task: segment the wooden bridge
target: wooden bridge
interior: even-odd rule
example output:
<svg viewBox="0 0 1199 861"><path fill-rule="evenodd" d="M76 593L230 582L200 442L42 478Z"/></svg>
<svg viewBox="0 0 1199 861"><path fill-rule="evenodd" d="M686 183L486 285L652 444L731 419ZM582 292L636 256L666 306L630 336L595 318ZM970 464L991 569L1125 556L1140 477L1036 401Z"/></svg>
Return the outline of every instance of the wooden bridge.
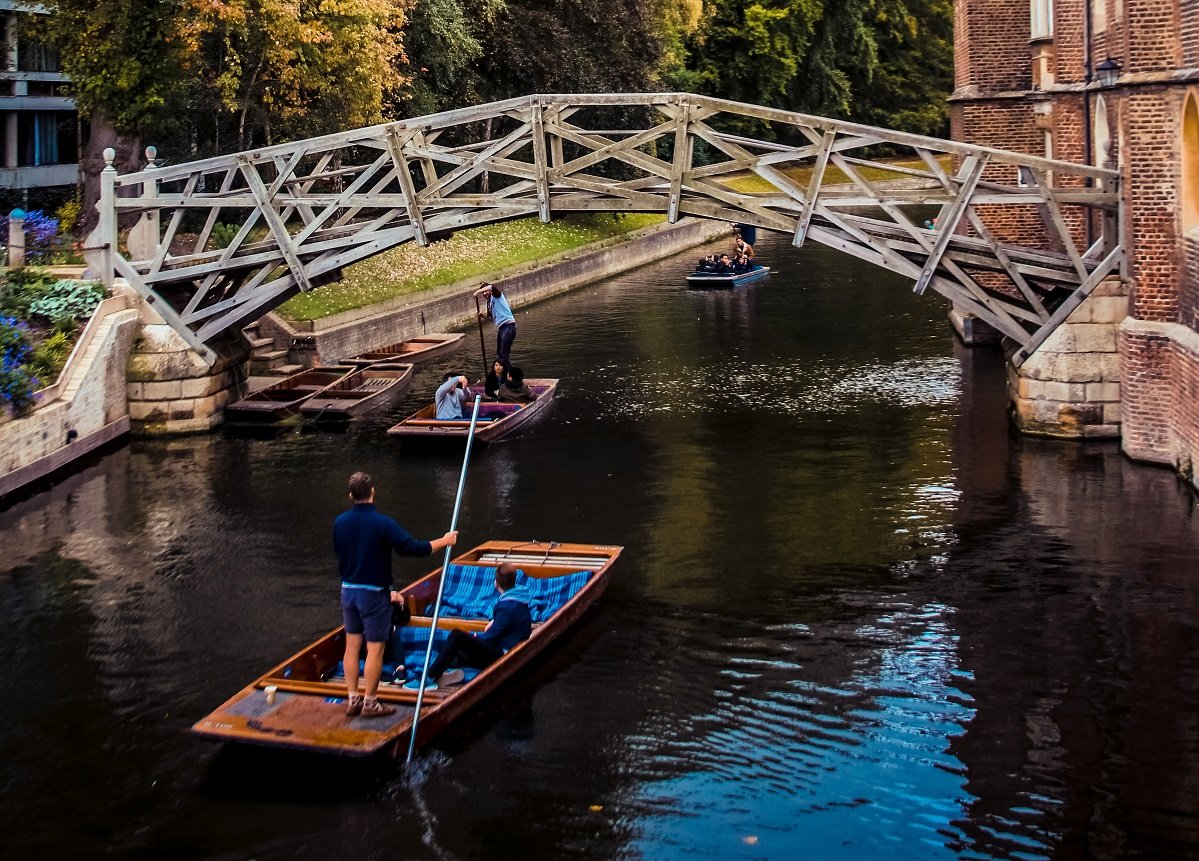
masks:
<svg viewBox="0 0 1199 861"><path fill-rule="evenodd" d="M1087 295L1122 263L1117 172L690 94L578 94L523 97L229 155L118 176L111 165L102 173L99 223L89 242L93 263L109 280L122 276L210 363L217 358L212 346L297 294L340 279L344 267L411 240L423 244L458 228L535 214L543 221L575 211L651 212L716 219L789 233L797 246L813 240L912 278L917 293L932 289L990 324L1018 345L1013 361L1020 364ZM118 227L140 215L124 250L118 246Z"/></svg>

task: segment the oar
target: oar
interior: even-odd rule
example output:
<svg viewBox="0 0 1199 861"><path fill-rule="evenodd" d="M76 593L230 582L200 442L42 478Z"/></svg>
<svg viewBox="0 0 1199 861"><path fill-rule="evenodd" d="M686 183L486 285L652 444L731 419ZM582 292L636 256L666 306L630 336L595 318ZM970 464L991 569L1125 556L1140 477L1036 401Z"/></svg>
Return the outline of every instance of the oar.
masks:
<svg viewBox="0 0 1199 861"><path fill-rule="evenodd" d="M446 575L450 563L452 547L447 545L445 552L430 628L430 635L422 669L412 723L410 741L405 765L409 765L413 757L417 735L417 731L431 657L441 606ZM476 395L469 430L467 435L464 457L450 527L451 533L457 529L457 524L478 415L481 403L481 396Z"/></svg>
<svg viewBox="0 0 1199 861"><path fill-rule="evenodd" d="M483 367L484 381L489 371L483 328L482 312L479 303L479 296L477 292L474 294L475 298L477 312L476 317L478 323L483 363Z"/></svg>

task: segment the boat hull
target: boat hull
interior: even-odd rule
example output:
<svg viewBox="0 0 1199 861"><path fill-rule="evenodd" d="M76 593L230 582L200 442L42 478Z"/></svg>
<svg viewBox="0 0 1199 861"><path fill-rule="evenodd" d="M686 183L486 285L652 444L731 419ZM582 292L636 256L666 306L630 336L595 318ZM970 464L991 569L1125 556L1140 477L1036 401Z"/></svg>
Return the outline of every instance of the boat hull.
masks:
<svg viewBox="0 0 1199 861"><path fill-rule="evenodd" d="M343 363L358 365L371 365L381 362L401 362L419 364L445 355L461 347L465 337L464 333L435 333L416 337L391 345L362 353L356 356L345 359Z"/></svg>
<svg viewBox="0 0 1199 861"><path fill-rule="evenodd" d="M371 410L381 408L394 402L409 386L415 366L409 363L383 362L361 367L322 393L307 400L300 406L300 413L306 418L318 421L346 421Z"/></svg>
<svg viewBox="0 0 1199 861"><path fill-rule="evenodd" d="M191 731L208 739L360 758L381 753L404 755L410 741L417 691L389 685L380 686L379 699L397 707L395 715L378 718L350 718L345 715L345 684L321 680L327 669L344 654L344 629L339 627L264 674L193 726ZM489 541L456 558L454 563L486 566L514 560L531 577L547 577L578 570L593 571L586 584L547 620L534 626L532 635L465 684L425 693L417 731L417 746L426 744L465 714L475 709L492 693L562 636L595 602L607 587L609 569L623 549L617 546ZM425 606L436 594L440 568L402 590L410 609ZM480 630L484 621L443 619L439 626ZM428 627L431 620L417 615L409 624ZM274 686L273 702L268 701L267 686Z"/></svg>
<svg viewBox="0 0 1199 861"><path fill-rule="evenodd" d="M770 273L770 267L763 266L747 272L736 274L731 273L725 274L694 272L687 276L686 280L689 288L729 288L741 286L765 279Z"/></svg>
<svg viewBox="0 0 1199 861"><path fill-rule="evenodd" d="M502 417L477 423L473 440L478 443L493 442L514 433L548 409L555 395L559 379L527 379L524 384L538 396L536 400L526 404L487 402L481 405L481 415L490 412L507 414ZM470 427L470 416L460 420L439 420L435 418L435 405L429 404L389 429L387 433L401 437L404 441L430 444L460 442L468 436ZM472 387L472 396L479 392Z"/></svg>
<svg viewBox="0 0 1199 861"><path fill-rule="evenodd" d="M321 394L353 372L356 368L348 366L321 366L294 374L277 383L251 393L244 398L225 407L224 416L227 422L269 422L278 421L296 414L304 403L313 397Z"/></svg>

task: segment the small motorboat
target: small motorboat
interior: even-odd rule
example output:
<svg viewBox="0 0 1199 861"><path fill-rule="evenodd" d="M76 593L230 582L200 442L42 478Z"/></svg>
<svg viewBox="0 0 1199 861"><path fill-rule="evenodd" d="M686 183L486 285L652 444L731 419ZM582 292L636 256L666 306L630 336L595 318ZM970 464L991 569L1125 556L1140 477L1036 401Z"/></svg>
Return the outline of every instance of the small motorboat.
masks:
<svg viewBox="0 0 1199 861"><path fill-rule="evenodd" d="M414 365L407 363L380 362L370 365L362 366L304 402L300 408L301 415L313 420L346 421L357 415L392 403L410 384L413 373Z"/></svg>
<svg viewBox="0 0 1199 861"><path fill-rule="evenodd" d="M525 379L524 384L537 399L527 403L507 402L483 402L480 407L480 414L473 439L477 442L492 442L512 433L546 410L554 397L559 379ZM437 442L464 439L470 431L470 417L447 420L436 418L436 405L431 403L389 429L387 433L400 436L406 441ZM473 387L467 390L472 400L480 391Z"/></svg>
<svg viewBox="0 0 1199 861"><path fill-rule="evenodd" d="M722 273L713 271L697 270L688 275L686 279L689 288L696 288L715 287L728 288L740 286L763 279L770 274L770 267L758 264L754 264L750 270L738 273Z"/></svg>
<svg viewBox="0 0 1199 861"><path fill-rule="evenodd" d="M396 757L407 751L418 692L402 684L410 677L419 677L431 636L437 649L451 630L481 631L496 600L495 569L504 561L518 565L517 584L529 589L532 635L483 670L468 671L465 683L425 691L418 723L416 744L425 744L465 714L476 714L479 703L560 638L598 598L607 586L609 570L624 548L617 546L491 540L455 558L447 568L442 610L436 631L432 630L432 608L443 572L441 567L400 591L411 618L392 635L386 678L398 683L379 686L378 698L397 707L395 715L367 718L345 715L346 689L341 664L345 649L345 630L340 626L258 678L192 727L192 732L209 739L361 758L384 751Z"/></svg>
<svg viewBox="0 0 1199 861"><path fill-rule="evenodd" d="M355 366L345 365L320 366L293 374L276 383L254 392L225 407L225 419L232 422L245 421L260 422L281 420L297 413L304 402L328 389L356 370Z"/></svg>
<svg viewBox="0 0 1199 861"><path fill-rule="evenodd" d="M444 355L461 346L465 335L461 333L434 333L408 339L404 341L362 353L344 360L342 364L369 365L381 362L400 362L416 364Z"/></svg>

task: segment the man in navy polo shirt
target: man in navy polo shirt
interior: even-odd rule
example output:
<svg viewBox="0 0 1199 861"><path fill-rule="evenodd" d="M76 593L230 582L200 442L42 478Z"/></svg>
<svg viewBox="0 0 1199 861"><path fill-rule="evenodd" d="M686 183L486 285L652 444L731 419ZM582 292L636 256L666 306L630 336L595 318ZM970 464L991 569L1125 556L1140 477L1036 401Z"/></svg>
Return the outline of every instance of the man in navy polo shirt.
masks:
<svg viewBox="0 0 1199 861"><path fill-rule="evenodd" d="M391 634L391 602L402 600L398 592L392 591L391 554L393 550L403 556L422 557L455 544L458 532L452 531L433 541L416 540L393 519L378 512L375 506L375 491L371 476L357 471L349 479L349 494L354 507L335 518L334 545L342 581L341 599L346 635L344 667L348 693L347 716L375 717L395 714L396 708L377 701L377 692L382 670L384 647ZM364 638L367 652L364 671L365 697L358 695L359 663Z"/></svg>

